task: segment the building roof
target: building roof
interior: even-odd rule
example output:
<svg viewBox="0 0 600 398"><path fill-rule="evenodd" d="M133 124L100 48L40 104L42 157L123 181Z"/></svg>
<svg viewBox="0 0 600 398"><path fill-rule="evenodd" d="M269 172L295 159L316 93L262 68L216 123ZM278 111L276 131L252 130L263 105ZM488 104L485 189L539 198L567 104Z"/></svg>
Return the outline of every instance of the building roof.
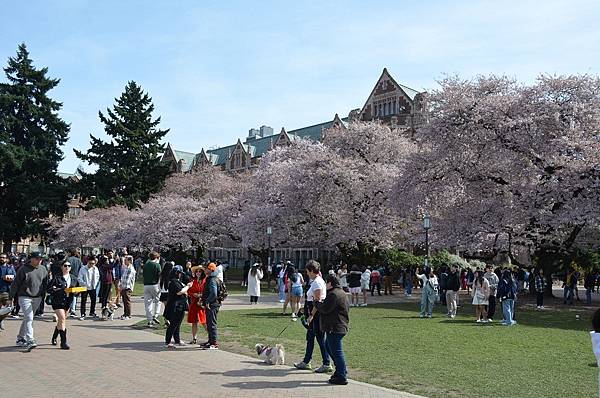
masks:
<svg viewBox="0 0 600 398"><path fill-rule="evenodd" d="M194 162L196 155L196 154L188 152L183 151L173 150L173 152L176 158L178 164L180 160L184 160L186 165L186 169L182 171L188 171L192 166Z"/></svg>

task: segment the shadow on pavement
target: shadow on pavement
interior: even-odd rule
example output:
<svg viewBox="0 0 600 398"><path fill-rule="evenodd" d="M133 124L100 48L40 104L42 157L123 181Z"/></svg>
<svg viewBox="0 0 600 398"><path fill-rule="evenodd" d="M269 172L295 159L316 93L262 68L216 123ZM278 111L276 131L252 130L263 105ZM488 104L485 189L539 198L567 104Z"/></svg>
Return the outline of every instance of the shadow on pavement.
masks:
<svg viewBox="0 0 600 398"><path fill-rule="evenodd" d="M136 351L159 352L166 351L164 343L156 342L125 342L121 343L113 343L93 345L89 347L94 348L100 348L116 350L132 350ZM185 350L184 346L173 351ZM195 347L190 347L193 349Z"/></svg>
<svg viewBox="0 0 600 398"><path fill-rule="evenodd" d="M287 381L273 382L263 381L247 382L243 382L227 383L222 385L223 387L228 388L247 390L272 389L292 389L306 387L312 387L321 388L325 387L329 385L326 380L320 381L291 381Z"/></svg>
<svg viewBox="0 0 600 398"><path fill-rule="evenodd" d="M288 367L277 367L270 365L264 365L271 367L267 369L254 369L250 368L226 371L224 372L200 372L201 375L218 375L228 377L267 377L271 378L280 377L284 377L291 373L297 373L298 371L292 368ZM254 365L260 364L255 362Z"/></svg>

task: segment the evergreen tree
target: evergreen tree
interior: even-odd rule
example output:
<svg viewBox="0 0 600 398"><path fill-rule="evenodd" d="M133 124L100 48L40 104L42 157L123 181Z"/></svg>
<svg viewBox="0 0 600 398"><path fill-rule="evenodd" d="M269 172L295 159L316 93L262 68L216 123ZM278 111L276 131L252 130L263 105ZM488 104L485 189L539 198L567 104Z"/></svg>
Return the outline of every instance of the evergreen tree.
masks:
<svg viewBox="0 0 600 398"><path fill-rule="evenodd" d="M67 140L70 126L57 115L63 105L48 97L47 93L59 84L59 79L52 79L46 76L47 68L36 69L24 43L18 47L17 56L8 60L8 66L4 69L8 82L0 84L0 236L4 244L4 251L10 250L11 243L29 235L46 234L43 220L51 215L60 216L67 210L67 183L57 175L58 164L63 158L61 147Z"/></svg>
<svg viewBox="0 0 600 398"><path fill-rule="evenodd" d="M107 109L106 116L99 111L99 117L111 142L105 142L91 135L91 148L85 153L75 150L76 155L81 159L99 167L94 174L82 172L81 189L84 197L89 198L88 208L122 205L133 208L148 200L152 194L161 190L169 170L160 163L160 156L164 150L164 145L159 142L170 131L157 129L161 118L151 119L154 108L151 98L133 81L129 81L123 94L117 99L113 109Z"/></svg>

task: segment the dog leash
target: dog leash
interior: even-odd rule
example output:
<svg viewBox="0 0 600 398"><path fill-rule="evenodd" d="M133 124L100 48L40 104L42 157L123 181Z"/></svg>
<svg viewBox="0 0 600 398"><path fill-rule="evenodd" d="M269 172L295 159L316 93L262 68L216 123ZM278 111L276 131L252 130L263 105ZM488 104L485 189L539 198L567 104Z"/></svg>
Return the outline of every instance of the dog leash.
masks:
<svg viewBox="0 0 600 398"><path fill-rule="evenodd" d="M276 337L276 338L280 337L283 333L289 326L289 323L288 325L284 327L284 328Z"/></svg>

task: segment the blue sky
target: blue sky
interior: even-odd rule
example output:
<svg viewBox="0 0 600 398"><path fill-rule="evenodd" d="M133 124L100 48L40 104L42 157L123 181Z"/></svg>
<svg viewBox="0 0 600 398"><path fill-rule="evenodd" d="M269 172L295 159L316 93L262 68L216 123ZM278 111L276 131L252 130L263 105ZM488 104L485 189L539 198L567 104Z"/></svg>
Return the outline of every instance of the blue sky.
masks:
<svg viewBox="0 0 600 398"><path fill-rule="evenodd" d="M26 42L36 66L48 66L50 76L60 78L62 82L50 95L64 104L61 115L72 126L60 171L73 172L79 163L71 148L88 149L89 135L104 136L97 112L113 105L128 80L135 80L152 96L163 127L172 129L166 139L177 149L198 153L203 148L227 145L245 137L249 128L266 124L279 131L282 126L289 130L329 120L337 113L344 117L352 109L361 107L385 66L397 81L415 89L435 89L437 81L447 74L457 74L466 78L479 74L505 74L530 83L540 74L600 73L600 30L598 26L600 3L593 1L379 1L375 2L355 1L30 1L5 3L0 28L0 63L5 66L8 56L14 56L19 43Z"/></svg>

